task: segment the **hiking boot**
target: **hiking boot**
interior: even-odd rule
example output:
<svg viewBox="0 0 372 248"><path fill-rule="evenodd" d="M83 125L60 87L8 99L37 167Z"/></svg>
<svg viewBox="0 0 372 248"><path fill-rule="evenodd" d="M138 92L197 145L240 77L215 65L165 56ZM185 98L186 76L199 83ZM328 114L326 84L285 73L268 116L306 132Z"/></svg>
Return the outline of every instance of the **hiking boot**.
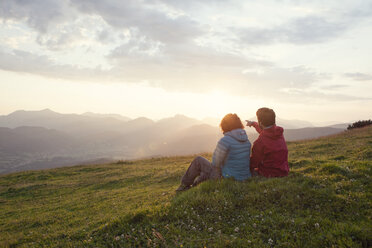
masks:
<svg viewBox="0 0 372 248"><path fill-rule="evenodd" d="M191 188L189 185L187 185L181 184L176 190L176 192L186 191L187 190Z"/></svg>

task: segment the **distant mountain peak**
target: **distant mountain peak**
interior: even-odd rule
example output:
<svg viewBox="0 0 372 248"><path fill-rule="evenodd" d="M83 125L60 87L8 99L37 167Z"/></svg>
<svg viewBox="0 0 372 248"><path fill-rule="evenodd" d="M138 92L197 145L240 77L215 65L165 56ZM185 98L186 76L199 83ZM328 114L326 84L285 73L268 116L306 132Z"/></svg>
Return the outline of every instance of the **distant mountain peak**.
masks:
<svg viewBox="0 0 372 248"><path fill-rule="evenodd" d="M56 112L55 112L48 108L40 110L18 110L13 112L7 115L10 116L17 116L28 115L41 114L45 115L52 114L60 114Z"/></svg>

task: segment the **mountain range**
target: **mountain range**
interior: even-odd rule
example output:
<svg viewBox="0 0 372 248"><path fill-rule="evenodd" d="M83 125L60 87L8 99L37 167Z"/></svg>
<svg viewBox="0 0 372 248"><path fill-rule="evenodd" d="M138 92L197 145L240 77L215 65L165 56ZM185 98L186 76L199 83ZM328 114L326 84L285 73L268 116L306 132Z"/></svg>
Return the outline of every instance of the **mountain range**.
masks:
<svg viewBox="0 0 372 248"><path fill-rule="evenodd" d="M8 115L0 116L0 173L6 173L25 170L56 167L81 163L94 163L94 161L105 159L124 160L148 157L192 154L213 151L218 140L222 135L218 125L212 126L213 121L218 123L217 119L209 118L202 120L193 119L183 115L177 115L156 121L143 117L133 119L115 114L97 114L89 112L82 114L61 114L48 109L38 111L16 111ZM288 141L313 138L338 133L345 129L347 124L324 127L314 127L310 122L295 120L288 120L278 119L278 125L285 127L285 136ZM258 136L253 129L246 128L249 138L253 142Z"/></svg>

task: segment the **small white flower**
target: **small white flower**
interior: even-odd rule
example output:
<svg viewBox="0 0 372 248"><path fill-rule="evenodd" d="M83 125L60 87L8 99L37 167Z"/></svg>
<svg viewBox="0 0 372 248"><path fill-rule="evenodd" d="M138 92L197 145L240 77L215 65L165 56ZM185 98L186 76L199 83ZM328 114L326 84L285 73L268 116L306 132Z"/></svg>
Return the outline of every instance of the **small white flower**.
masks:
<svg viewBox="0 0 372 248"><path fill-rule="evenodd" d="M217 217L220 219L218 220L222 220L222 217L221 216Z"/></svg>
<svg viewBox="0 0 372 248"><path fill-rule="evenodd" d="M209 230L207 231L212 232L213 231L213 227L211 227L207 229Z"/></svg>
<svg viewBox="0 0 372 248"><path fill-rule="evenodd" d="M120 239L120 236L116 236L115 239L117 241L121 240Z"/></svg>
<svg viewBox="0 0 372 248"><path fill-rule="evenodd" d="M318 228L320 227L319 223L315 223L315 225L313 225L317 228Z"/></svg>
<svg viewBox="0 0 372 248"><path fill-rule="evenodd" d="M239 227L237 227L233 230L236 232L239 232Z"/></svg>
<svg viewBox="0 0 372 248"><path fill-rule="evenodd" d="M251 241L249 240L246 241L249 243L251 243Z"/></svg>
<svg viewBox="0 0 372 248"><path fill-rule="evenodd" d="M265 195L267 192L266 188L264 191Z"/></svg>
<svg viewBox="0 0 372 248"><path fill-rule="evenodd" d="M273 244L273 240L270 238L269 238L268 242L271 246Z"/></svg>

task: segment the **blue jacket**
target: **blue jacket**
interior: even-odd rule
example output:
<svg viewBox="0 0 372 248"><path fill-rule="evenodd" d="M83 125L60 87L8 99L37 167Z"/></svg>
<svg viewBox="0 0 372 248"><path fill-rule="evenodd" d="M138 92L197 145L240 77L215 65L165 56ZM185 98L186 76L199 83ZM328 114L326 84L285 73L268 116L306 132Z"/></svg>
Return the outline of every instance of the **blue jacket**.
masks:
<svg viewBox="0 0 372 248"><path fill-rule="evenodd" d="M235 129L231 131L224 133L224 137L220 139L215 150L213 154L212 165L218 168L222 168L222 176L226 178L231 177L235 178L237 180L244 180L251 177L250 168L250 158L251 144L244 129Z"/></svg>

